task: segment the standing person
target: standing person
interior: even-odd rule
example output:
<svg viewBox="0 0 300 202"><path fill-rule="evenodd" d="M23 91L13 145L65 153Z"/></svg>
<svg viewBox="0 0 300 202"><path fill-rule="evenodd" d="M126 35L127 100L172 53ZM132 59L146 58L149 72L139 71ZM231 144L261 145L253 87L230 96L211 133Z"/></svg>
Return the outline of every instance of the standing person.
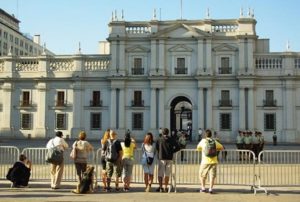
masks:
<svg viewBox="0 0 300 202"><path fill-rule="evenodd" d="M177 134L179 135L178 138L178 142L180 146L181 149L185 149L187 144L187 134L185 132L181 132ZM184 158L184 151L181 150L180 154L181 160L182 161L186 160Z"/></svg>
<svg viewBox="0 0 300 202"><path fill-rule="evenodd" d="M77 176L78 184L76 189L71 192L75 193L79 193L79 187L82 180L83 174L86 171L87 167L87 163L88 153L92 151L94 149L92 145L87 141L86 140L86 134L83 130L79 133L78 140L73 143L72 148L75 148L76 150L76 157L74 160L76 171Z"/></svg>
<svg viewBox="0 0 300 202"><path fill-rule="evenodd" d="M146 157L154 159L155 151L155 147L153 144L154 142L152 133L148 132L145 137L142 145L142 149L143 153L142 158L142 164L144 172L144 182L146 187L145 191L148 192L152 191L151 190L151 187L153 182L154 164L153 159L152 163L147 161Z"/></svg>
<svg viewBox="0 0 300 202"><path fill-rule="evenodd" d="M277 144L277 138L276 131L275 131L272 138L273 138L273 145L276 146Z"/></svg>
<svg viewBox="0 0 300 202"><path fill-rule="evenodd" d="M119 178L121 177L122 171L122 156L123 154L121 144L119 140L117 138L117 134L114 130L110 130L110 137L107 141L104 147L106 163L107 175L107 191L111 191L111 187L110 185L112 176L114 171L116 176L115 183L115 187L116 191L119 191Z"/></svg>
<svg viewBox="0 0 300 202"><path fill-rule="evenodd" d="M236 145L238 150L242 150L243 148L244 140L243 133L240 129L238 132L238 135L236 139ZM239 152L239 159L241 162L242 158L242 152Z"/></svg>
<svg viewBox="0 0 300 202"><path fill-rule="evenodd" d="M54 189L59 189L61 184L62 174L63 176L64 165L64 161L62 161L62 163L58 165L54 164L51 163L51 173L50 171L51 177L51 188ZM63 134L61 131L57 131L56 133L56 137L53 138L49 140L46 146L48 149L56 147L60 150L63 151L68 148L68 144L66 142L63 138Z"/></svg>
<svg viewBox="0 0 300 202"><path fill-rule="evenodd" d="M103 184L103 191L106 191L107 189L107 178L106 163L107 163L105 157L105 152L104 147L107 141L110 137L110 129L107 129L104 133L102 138L101 141L101 163L102 167L101 176Z"/></svg>
<svg viewBox="0 0 300 202"><path fill-rule="evenodd" d="M15 162L13 166L7 175L7 179L11 181L12 183L12 187L15 188L27 187L28 185L29 177L30 179L32 165L31 161L27 159L27 157L23 154L22 153L19 157L19 161Z"/></svg>
<svg viewBox="0 0 300 202"><path fill-rule="evenodd" d="M126 133L124 142L121 142L121 145L123 153L122 157L123 173L123 180L124 186L123 190L127 192L130 188L130 184L132 173L133 166L134 160L134 151L136 148L135 140L130 136L130 132L128 133Z"/></svg>
<svg viewBox="0 0 300 202"><path fill-rule="evenodd" d="M201 186L200 192L208 192L205 188L205 183L208 173L210 173L210 180L209 193L213 194L213 189L214 183L216 176L218 159L217 158L217 151L219 151L223 150L223 146L217 141L212 139L212 134L211 130L207 129L205 132L206 138L202 139L197 146L197 150L202 152L202 157L199 174L200 174Z"/></svg>
<svg viewBox="0 0 300 202"><path fill-rule="evenodd" d="M172 163L173 155L176 151L175 148L179 148L179 146L176 141L176 139L169 136L169 130L165 127L162 131L162 137L158 139L157 143L156 144L156 149L158 153L158 174L159 188L155 191L160 192L168 192L169 177L172 171ZM163 181L164 183L164 190L163 187Z"/></svg>

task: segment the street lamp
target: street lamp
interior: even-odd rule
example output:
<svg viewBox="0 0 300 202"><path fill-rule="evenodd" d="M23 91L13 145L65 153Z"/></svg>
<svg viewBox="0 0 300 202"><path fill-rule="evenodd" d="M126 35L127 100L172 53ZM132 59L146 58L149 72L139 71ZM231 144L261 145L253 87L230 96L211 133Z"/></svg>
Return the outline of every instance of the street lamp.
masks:
<svg viewBox="0 0 300 202"><path fill-rule="evenodd" d="M201 128L199 128L198 131L198 143L202 138L202 134L203 132Z"/></svg>

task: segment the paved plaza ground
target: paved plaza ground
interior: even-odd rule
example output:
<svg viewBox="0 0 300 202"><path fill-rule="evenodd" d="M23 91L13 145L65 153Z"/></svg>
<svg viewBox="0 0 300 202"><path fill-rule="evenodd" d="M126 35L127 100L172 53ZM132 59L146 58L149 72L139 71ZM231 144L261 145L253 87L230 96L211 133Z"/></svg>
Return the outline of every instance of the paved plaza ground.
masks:
<svg viewBox="0 0 300 202"><path fill-rule="evenodd" d="M216 185L215 194L201 193L198 192L198 188L194 186L180 186L177 193L159 193L155 192L145 193L143 185L139 184L133 184L130 192L117 192L105 193L98 190L97 192L89 194L74 194L70 192L76 184L64 182L62 188L58 190L50 190L48 182L30 182L30 187L17 189L15 188L10 188L10 185L8 181L0 181L0 201L4 202L17 201L27 202L42 201L72 201L111 202L138 202L143 201L148 202L153 201L157 202L161 201L165 202L202 201L208 202L212 201L233 202L254 202L252 201L261 202L294 202L299 201L300 192L299 187L286 188L268 188L269 194L268 196L263 192L258 192L255 196L248 187L224 186Z"/></svg>

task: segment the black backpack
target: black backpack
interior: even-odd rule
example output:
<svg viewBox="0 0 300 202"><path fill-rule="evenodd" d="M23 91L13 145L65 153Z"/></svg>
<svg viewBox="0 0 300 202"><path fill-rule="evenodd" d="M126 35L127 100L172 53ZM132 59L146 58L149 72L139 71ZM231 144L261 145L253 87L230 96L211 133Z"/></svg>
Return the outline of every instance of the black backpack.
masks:
<svg viewBox="0 0 300 202"><path fill-rule="evenodd" d="M105 157L106 161L112 162L116 162L119 156L119 154L117 150L117 142L118 142L117 140L113 140L113 141L109 139L106 144Z"/></svg>

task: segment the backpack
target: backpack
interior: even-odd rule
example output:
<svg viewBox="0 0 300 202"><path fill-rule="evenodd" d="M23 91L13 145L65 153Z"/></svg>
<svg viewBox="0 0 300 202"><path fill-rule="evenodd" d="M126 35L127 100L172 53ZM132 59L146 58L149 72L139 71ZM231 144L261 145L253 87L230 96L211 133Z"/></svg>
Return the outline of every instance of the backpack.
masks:
<svg viewBox="0 0 300 202"><path fill-rule="evenodd" d="M88 167L86 171L83 174L82 179L79 186L79 193L86 193L90 191L92 191L91 188L92 184L93 184L94 168L95 167Z"/></svg>
<svg viewBox="0 0 300 202"><path fill-rule="evenodd" d="M208 138L210 139L206 139L205 147L204 148L204 152L205 156L206 156L211 158L217 156L217 153L216 144L215 140Z"/></svg>
<svg viewBox="0 0 300 202"><path fill-rule="evenodd" d="M116 145L117 140L112 140L114 141L108 140L106 145L105 156L106 161L112 162L116 162L119 156L117 149L117 145Z"/></svg>

